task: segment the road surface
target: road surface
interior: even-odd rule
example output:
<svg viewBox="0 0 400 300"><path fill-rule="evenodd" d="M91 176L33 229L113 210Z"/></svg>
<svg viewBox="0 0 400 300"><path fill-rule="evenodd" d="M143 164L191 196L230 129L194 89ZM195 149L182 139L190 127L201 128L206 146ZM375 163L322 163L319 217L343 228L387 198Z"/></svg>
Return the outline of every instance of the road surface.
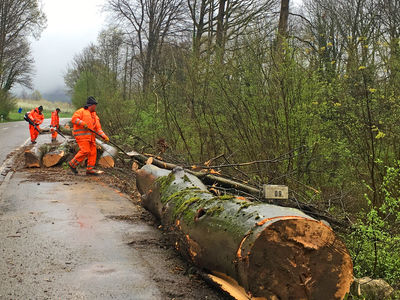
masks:
<svg viewBox="0 0 400 300"><path fill-rule="evenodd" d="M26 142L29 137L29 133L28 124L26 121L17 121L19 122L0 123L0 166L2 165L6 158L9 153L10 153Z"/></svg>
<svg viewBox="0 0 400 300"><path fill-rule="evenodd" d="M6 161L8 155L17 149L30 143L30 137L28 123L25 121L14 122L0 123L0 184L4 179L4 177L8 171L9 167ZM50 119L45 119L43 123L39 126L43 129L50 126ZM60 118L60 124L66 123L70 118ZM47 139L51 136L46 135Z"/></svg>

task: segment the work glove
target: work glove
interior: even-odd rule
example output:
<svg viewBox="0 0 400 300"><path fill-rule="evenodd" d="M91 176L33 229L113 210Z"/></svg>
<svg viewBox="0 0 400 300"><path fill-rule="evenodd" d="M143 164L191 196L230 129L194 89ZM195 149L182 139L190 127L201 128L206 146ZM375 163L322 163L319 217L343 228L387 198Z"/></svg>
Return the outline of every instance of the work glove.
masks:
<svg viewBox="0 0 400 300"><path fill-rule="evenodd" d="M104 140L107 144L109 142L109 138L106 136L104 139Z"/></svg>
<svg viewBox="0 0 400 300"><path fill-rule="evenodd" d="M88 125L86 124L85 124L82 126L86 129L88 129Z"/></svg>

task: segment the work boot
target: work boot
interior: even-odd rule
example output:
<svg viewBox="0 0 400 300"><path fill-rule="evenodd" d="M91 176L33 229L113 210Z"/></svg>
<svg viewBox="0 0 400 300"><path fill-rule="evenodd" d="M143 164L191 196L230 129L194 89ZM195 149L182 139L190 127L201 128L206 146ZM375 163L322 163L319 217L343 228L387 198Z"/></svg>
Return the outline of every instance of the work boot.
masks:
<svg viewBox="0 0 400 300"><path fill-rule="evenodd" d="M31 141L32 144L36 144L38 142L34 141Z"/></svg>
<svg viewBox="0 0 400 300"><path fill-rule="evenodd" d="M72 166L68 163L68 165L71 170L74 174L78 174L78 172L76 168Z"/></svg>
<svg viewBox="0 0 400 300"><path fill-rule="evenodd" d="M54 138L52 138L51 142L54 143L52 142L56 142L56 139Z"/></svg>
<svg viewBox="0 0 400 300"><path fill-rule="evenodd" d="M100 174L97 170L91 169L92 170L87 170L86 173L86 175L92 175L96 176Z"/></svg>

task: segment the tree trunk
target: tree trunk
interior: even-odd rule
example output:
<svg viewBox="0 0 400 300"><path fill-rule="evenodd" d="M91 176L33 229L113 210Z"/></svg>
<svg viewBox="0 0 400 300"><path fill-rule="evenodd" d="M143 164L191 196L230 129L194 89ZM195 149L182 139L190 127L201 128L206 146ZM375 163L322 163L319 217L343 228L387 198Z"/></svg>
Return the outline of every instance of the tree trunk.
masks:
<svg viewBox="0 0 400 300"><path fill-rule="evenodd" d="M98 161L98 165L105 168L113 168L115 165L115 156L116 158L118 152L116 148L97 139L96 140L96 144L100 146L101 147L103 152Z"/></svg>
<svg viewBox="0 0 400 300"><path fill-rule="evenodd" d="M36 143L32 148L28 149L24 152L25 162L25 166L29 168L35 167L40 168L41 156L41 154L40 147L44 145L42 144Z"/></svg>
<svg viewBox="0 0 400 300"><path fill-rule="evenodd" d="M46 167L51 167L63 162L67 155L69 151L69 147L68 140L65 140L63 143L58 146L54 150L50 150L50 151L43 155L42 162L43 166Z"/></svg>
<svg viewBox="0 0 400 300"><path fill-rule="evenodd" d="M281 7L279 20L278 33L280 37L286 37L287 35L288 22L289 10L289 0L281 0Z"/></svg>
<svg viewBox="0 0 400 300"><path fill-rule="evenodd" d="M160 169L152 165L146 165L137 172L137 187L142 196L142 204L160 219L164 227L176 232L176 248L196 265L209 271L219 277L231 278L244 288L249 297L264 297L268 299L342 299L349 289L353 278L351 258L345 246L336 236L331 228L296 209L276 206L264 203L249 202L243 197L226 196L216 197L210 193L198 178L177 168L172 171Z"/></svg>

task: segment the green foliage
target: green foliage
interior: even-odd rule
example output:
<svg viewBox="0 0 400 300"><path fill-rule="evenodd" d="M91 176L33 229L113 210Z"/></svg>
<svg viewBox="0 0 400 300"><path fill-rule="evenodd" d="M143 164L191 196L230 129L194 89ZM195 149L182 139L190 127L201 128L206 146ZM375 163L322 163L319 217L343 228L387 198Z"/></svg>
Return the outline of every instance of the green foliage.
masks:
<svg viewBox="0 0 400 300"><path fill-rule="evenodd" d="M96 95L96 93L98 89L98 83L94 74L90 72L82 72L79 77L78 81L77 81L73 91L72 100L71 98L73 105L77 108L82 107L86 102L87 97L89 96Z"/></svg>
<svg viewBox="0 0 400 300"><path fill-rule="evenodd" d="M381 206L376 208L368 198L368 210L361 211L357 222L348 238L348 244L353 260L355 273L356 277L368 276L374 278L384 278L391 284L397 284L400 280L400 228L399 224L400 218L400 200L399 193L400 165L398 161L395 166L386 168L386 174L383 181L382 192L384 196L384 200Z"/></svg>
<svg viewBox="0 0 400 300"><path fill-rule="evenodd" d="M2 90L0 90L0 115L3 116L3 120L7 120L9 117L9 113L14 110L16 109L15 99L12 98L9 93Z"/></svg>

